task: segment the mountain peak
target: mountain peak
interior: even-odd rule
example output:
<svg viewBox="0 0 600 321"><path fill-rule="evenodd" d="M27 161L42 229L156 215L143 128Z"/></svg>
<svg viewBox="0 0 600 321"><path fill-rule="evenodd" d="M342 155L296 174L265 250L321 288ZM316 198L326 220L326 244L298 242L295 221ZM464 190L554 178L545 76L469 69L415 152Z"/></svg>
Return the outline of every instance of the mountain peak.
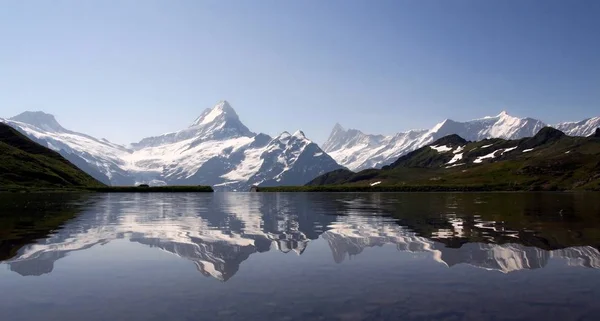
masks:
<svg viewBox="0 0 600 321"><path fill-rule="evenodd" d="M523 144L519 146L527 149L554 142L566 136L563 132L554 128L547 126L538 131L538 133L532 137L525 140Z"/></svg>
<svg viewBox="0 0 600 321"><path fill-rule="evenodd" d="M228 101L226 100L222 100L218 102L212 109L217 108L224 111L227 110L234 112L235 112Z"/></svg>
<svg viewBox="0 0 600 321"><path fill-rule="evenodd" d="M287 143L292 135L289 132L285 131L281 133L273 140L277 140L284 143Z"/></svg>
<svg viewBox="0 0 600 321"><path fill-rule="evenodd" d="M430 144L431 146L448 145L453 146L451 147L462 146L469 142L468 141L456 134L452 134L443 137Z"/></svg>
<svg viewBox="0 0 600 321"><path fill-rule="evenodd" d="M54 115L50 114L40 111L26 111L9 119L11 120L29 124L44 130L56 132L65 131L65 130L56 120Z"/></svg>
<svg viewBox="0 0 600 321"><path fill-rule="evenodd" d="M505 109L495 116L486 116L480 119L484 120L489 119L494 119L507 117L511 117ZM475 120L477 120L476 118Z"/></svg>
<svg viewBox="0 0 600 321"><path fill-rule="evenodd" d="M341 124L337 123L336 123L333 128L332 132L346 131L345 130L344 128Z"/></svg>
<svg viewBox="0 0 600 321"><path fill-rule="evenodd" d="M306 139L306 137L303 131L299 130L297 130L292 136L297 138Z"/></svg>
<svg viewBox="0 0 600 321"><path fill-rule="evenodd" d="M203 113L194 121L190 127L193 127L212 123L216 121L235 120L240 120L236 112L226 100L223 100L218 102L214 107L205 109Z"/></svg>
<svg viewBox="0 0 600 321"><path fill-rule="evenodd" d="M441 122L435 125L431 130L431 132L436 133L438 133L441 129L445 127L450 126L454 123L456 123L452 120L450 119L446 119Z"/></svg>
<svg viewBox="0 0 600 321"><path fill-rule="evenodd" d="M541 129L534 137L554 138L558 138L566 135L561 131L552 127L546 126Z"/></svg>

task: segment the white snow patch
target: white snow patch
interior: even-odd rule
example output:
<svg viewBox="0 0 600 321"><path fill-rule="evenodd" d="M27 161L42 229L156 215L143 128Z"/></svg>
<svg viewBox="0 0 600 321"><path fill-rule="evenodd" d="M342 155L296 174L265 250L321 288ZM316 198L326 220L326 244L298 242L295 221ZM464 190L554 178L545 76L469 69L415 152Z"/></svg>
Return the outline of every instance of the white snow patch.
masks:
<svg viewBox="0 0 600 321"><path fill-rule="evenodd" d="M452 147L447 146L443 145L441 146L430 146L430 148L436 150L438 152L447 152L453 149L452 148Z"/></svg>
<svg viewBox="0 0 600 321"><path fill-rule="evenodd" d="M482 163L484 159L488 159L495 158L495 153L501 150L497 150L489 154L482 156L476 158L473 162L474 163Z"/></svg>
<svg viewBox="0 0 600 321"><path fill-rule="evenodd" d="M452 152L455 154L457 154L463 151L465 147L466 146L460 146L456 148L457 149Z"/></svg>
<svg viewBox="0 0 600 321"><path fill-rule="evenodd" d="M460 154L455 154L453 158L447 163L446 163L447 165L456 163L458 161L462 159L463 157L463 153L458 153Z"/></svg>
<svg viewBox="0 0 600 321"><path fill-rule="evenodd" d="M375 186L381 184L381 181L376 181L378 182L371 183L370 186Z"/></svg>
<svg viewBox="0 0 600 321"><path fill-rule="evenodd" d="M459 166L465 165L465 163L456 163L458 164L453 164L449 166L444 167L446 168L451 168Z"/></svg>
<svg viewBox="0 0 600 321"><path fill-rule="evenodd" d="M511 151L516 149L517 147L516 145L515 147L507 148L502 151L501 155L503 155L503 154Z"/></svg>
<svg viewBox="0 0 600 321"><path fill-rule="evenodd" d="M318 157L323 155L323 152L318 152L313 155L314 157Z"/></svg>
<svg viewBox="0 0 600 321"><path fill-rule="evenodd" d="M522 151L524 153L529 152L535 150L532 148L530 149L526 149Z"/></svg>
<svg viewBox="0 0 600 321"><path fill-rule="evenodd" d="M482 149L487 148L492 146L494 144L491 144L487 145L481 146Z"/></svg>
<svg viewBox="0 0 600 321"><path fill-rule="evenodd" d="M568 154L572 151L566 151L565 154Z"/></svg>

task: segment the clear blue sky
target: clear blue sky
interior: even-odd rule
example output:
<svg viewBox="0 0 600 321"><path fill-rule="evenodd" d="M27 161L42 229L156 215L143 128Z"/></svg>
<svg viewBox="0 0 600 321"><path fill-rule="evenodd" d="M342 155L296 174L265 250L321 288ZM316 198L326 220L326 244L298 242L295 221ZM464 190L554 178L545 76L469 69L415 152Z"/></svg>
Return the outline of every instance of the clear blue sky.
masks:
<svg viewBox="0 0 600 321"><path fill-rule="evenodd" d="M336 122L371 133L390 133L415 128L429 128L445 118L463 120L496 114L505 109L513 115L535 117L551 123L600 115L600 1L507 0L503 1L418 0L335 1L331 0L147 1L104 0L88 1L8 1L0 1L0 117L9 117L26 110L41 110L54 114L65 127L121 143L133 142L143 137L180 129L188 125L206 108L223 99L228 99L250 130L275 135L284 130L302 129L311 138L322 144Z"/></svg>

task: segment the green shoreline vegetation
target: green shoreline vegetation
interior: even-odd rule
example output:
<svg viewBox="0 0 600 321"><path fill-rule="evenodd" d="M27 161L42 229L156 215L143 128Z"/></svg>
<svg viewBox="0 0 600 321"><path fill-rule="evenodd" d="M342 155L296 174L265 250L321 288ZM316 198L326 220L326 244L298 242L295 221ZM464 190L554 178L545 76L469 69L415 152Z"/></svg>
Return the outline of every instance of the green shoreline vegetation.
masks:
<svg viewBox="0 0 600 321"><path fill-rule="evenodd" d="M559 188L555 186L546 186L540 185L524 186L500 184L498 185L416 185L412 186L406 185L378 185L374 186L362 185L332 185L310 186L289 186L267 187L259 187L257 192L358 192L362 193L367 192L513 192L558 191L566 192L573 191L600 191L599 186L582 189L571 189Z"/></svg>
<svg viewBox="0 0 600 321"><path fill-rule="evenodd" d="M211 186L153 186L149 187L129 186L114 186L92 187L75 188L71 187L45 187L15 186L4 186L0 188L0 193L210 193L215 192Z"/></svg>

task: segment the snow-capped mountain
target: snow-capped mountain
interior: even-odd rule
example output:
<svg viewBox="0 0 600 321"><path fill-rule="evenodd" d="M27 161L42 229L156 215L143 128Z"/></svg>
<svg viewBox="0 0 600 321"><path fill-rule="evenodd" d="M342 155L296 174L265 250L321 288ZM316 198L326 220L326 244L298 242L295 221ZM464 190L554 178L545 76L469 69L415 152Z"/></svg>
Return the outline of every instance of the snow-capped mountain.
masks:
<svg viewBox="0 0 600 321"><path fill-rule="evenodd" d="M207 109L187 128L176 132L164 134L159 136L144 138L140 142L131 144L133 148L137 150L150 147L162 146L192 139L194 142L229 139L243 137L254 137L256 134L250 131L240 120L237 114L227 101L221 101L212 108Z"/></svg>
<svg viewBox="0 0 600 321"><path fill-rule="evenodd" d="M128 171L125 158L132 152L126 148L103 139L97 139L90 136L65 129L57 122L54 115L39 112L25 112L9 119L0 120L15 128L33 140L58 152L78 167L103 183L117 185L133 185L135 180Z"/></svg>
<svg viewBox="0 0 600 321"><path fill-rule="evenodd" d="M428 143L427 130L417 130L399 133L391 136L375 135L369 135L353 129L345 130L341 125L337 124L331 134L328 140L323 145L323 149L340 164L352 170L359 170L369 168L380 167L393 161L403 154L416 149Z"/></svg>
<svg viewBox="0 0 600 321"><path fill-rule="evenodd" d="M369 168L378 168L391 163L401 156L428 144L442 137L452 134L456 134L467 140L476 141L488 138L516 139L534 136L539 130L547 125L542 121L530 118L520 118L512 116L504 111L496 116L461 122L448 119L436 125L431 130L413 130L387 136L365 134L358 130L352 129L346 130L336 123L327 141L323 145L323 149L340 164L352 170L357 171ZM600 126L600 116L579 122L563 123L553 126L569 135L578 136L588 136L594 133L595 129Z"/></svg>
<svg viewBox="0 0 600 321"><path fill-rule="evenodd" d="M593 117L595 118L591 118L578 122L566 122L560 123L554 126L557 129L562 131L566 134L572 136L589 136L594 134L595 130L600 127L600 117Z"/></svg>
<svg viewBox="0 0 600 321"><path fill-rule="evenodd" d="M342 167L300 131L290 134L285 132L275 138L262 134L253 133L241 122L237 114L227 101L221 101L212 108L207 109L188 127L179 131L143 139L126 147L63 128L52 115L41 112L26 112L4 121L36 141L57 151L83 170L105 183L115 185L132 185L138 183L163 184L210 185L221 190L246 190L252 185L300 185L323 173Z"/></svg>

